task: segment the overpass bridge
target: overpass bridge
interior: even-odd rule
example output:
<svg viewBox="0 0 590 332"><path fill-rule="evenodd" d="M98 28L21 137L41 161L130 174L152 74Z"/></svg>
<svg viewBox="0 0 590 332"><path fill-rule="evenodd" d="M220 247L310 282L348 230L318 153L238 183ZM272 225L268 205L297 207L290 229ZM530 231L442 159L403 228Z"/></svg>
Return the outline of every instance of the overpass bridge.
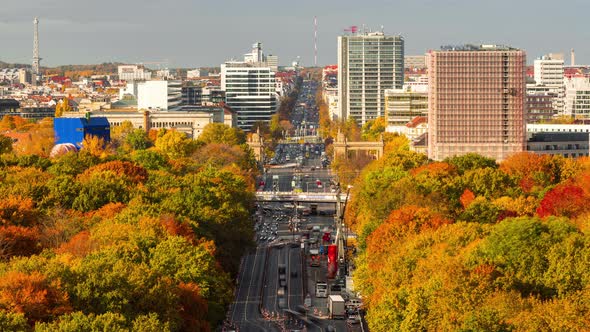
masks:
<svg viewBox="0 0 590 332"><path fill-rule="evenodd" d="M256 198L258 202L291 202L295 201L299 202L320 203L340 203L345 201L347 195L346 193L314 192L291 192L258 191L256 194Z"/></svg>

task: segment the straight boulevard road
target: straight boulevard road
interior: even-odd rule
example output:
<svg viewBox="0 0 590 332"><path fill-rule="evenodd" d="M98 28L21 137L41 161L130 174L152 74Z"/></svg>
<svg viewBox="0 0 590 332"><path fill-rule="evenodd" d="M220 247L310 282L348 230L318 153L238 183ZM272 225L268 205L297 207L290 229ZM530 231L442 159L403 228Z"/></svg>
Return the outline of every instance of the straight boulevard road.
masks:
<svg viewBox="0 0 590 332"><path fill-rule="evenodd" d="M322 229L334 229L334 204L319 204L318 209L322 215L314 215L302 217L303 221L298 231L292 232L289 226L289 219L296 213L292 207L287 207L284 202L267 204L260 208L257 214L257 250L244 256L239 276L235 302L230 313L230 318L240 331L297 331L306 326L308 331L329 331L328 326L334 327L336 331L360 331L359 325L348 326L344 320L327 320L327 298L315 298L315 281L320 280L326 281L327 264L324 258L320 267L310 267L308 257L297 240L302 238L303 233L314 226L318 226ZM275 175L275 171L286 179L283 182L285 186L290 186L290 180L296 172L292 169L269 169L269 176ZM310 297L312 305L306 316L302 309L306 296ZM279 272L279 265L284 265L286 288L282 287ZM313 171L314 176L324 173L322 178L330 179L329 171ZM312 173L308 165L304 165L301 175ZM262 235L272 236L272 240L262 240ZM301 315L294 315L289 312L303 312ZM317 159L309 162L318 163Z"/></svg>
<svg viewBox="0 0 590 332"><path fill-rule="evenodd" d="M334 230L334 220L335 204L318 204L318 215L297 217L302 220L297 228L290 227L290 222L297 214L295 207L297 201L290 204L276 202L264 204L260 203L255 216L255 224L257 248L243 256L238 277L234 302L227 317L232 328L225 327L223 331L299 331L306 327L308 331L361 331L359 324L349 325L343 320L329 320L327 316L327 298L315 298L315 284L317 280L326 281L327 264L324 256L319 267L310 267L308 252L301 245L302 235L314 226L318 226L323 230ZM281 146L272 163L281 164L293 163L297 157L303 161L297 172L294 168L268 168L266 173L259 180L259 190L276 191L328 192L332 190L331 185L332 176L322 157L323 144L310 145L309 151L305 145L294 144ZM293 116L292 123L297 127L317 128L317 110L314 99L316 86L309 82L303 84L303 91ZM306 299L311 306L305 310L304 305ZM279 272L279 266L284 266L284 271Z"/></svg>

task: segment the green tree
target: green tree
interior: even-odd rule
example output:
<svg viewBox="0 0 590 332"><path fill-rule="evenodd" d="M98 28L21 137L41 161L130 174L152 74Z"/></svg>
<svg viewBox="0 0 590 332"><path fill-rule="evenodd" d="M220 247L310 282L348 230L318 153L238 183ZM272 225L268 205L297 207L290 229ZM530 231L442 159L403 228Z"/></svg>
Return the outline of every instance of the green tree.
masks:
<svg viewBox="0 0 590 332"><path fill-rule="evenodd" d="M72 204L72 208L85 212L97 209L108 203L121 202L126 203L129 198L129 189L132 185L131 181L124 176L118 175L111 171L98 171L87 175L80 183L80 191L78 195L74 200Z"/></svg>
<svg viewBox="0 0 590 332"><path fill-rule="evenodd" d="M108 312L106 313L97 315L92 313L88 314L87 315L80 311L61 316L56 321L45 323L39 323L35 325L35 332L72 332L83 331L100 332L104 331L123 332L129 332L127 320L121 314Z"/></svg>
<svg viewBox="0 0 590 332"><path fill-rule="evenodd" d="M494 159L485 157L475 153L469 153L464 155L456 156L445 159L445 162L449 163L457 167L460 174L466 173L466 171L484 168L498 168L498 164L496 163Z"/></svg>
<svg viewBox="0 0 590 332"><path fill-rule="evenodd" d="M151 142L145 130L141 129L135 129L127 134L125 141L133 150L145 150L151 146Z"/></svg>
<svg viewBox="0 0 590 332"><path fill-rule="evenodd" d="M150 266L156 271L164 275L169 276L180 282L187 283L191 282L199 285L200 295L208 300L210 320L215 324L222 320L224 315L225 307L231 302L232 294L231 282L229 276L218 267L214 257L203 245L193 246L183 237L174 236L160 243L150 251Z"/></svg>
<svg viewBox="0 0 590 332"><path fill-rule="evenodd" d="M129 242L121 244L121 247L112 247L89 255L83 258L79 264L75 265L67 272L68 278L63 281L74 307L87 313L93 313L98 315L110 312L121 314L128 322L141 315L156 313L162 321L177 325L179 317L176 311L177 303L176 287L171 283L164 280L162 275L145 264L141 262L142 250L139 246L145 246L150 244L139 242L135 244ZM138 237L135 233L134 238L139 241L145 241L149 238Z"/></svg>
<svg viewBox="0 0 590 332"><path fill-rule="evenodd" d="M5 153L9 153L12 152L13 148L13 144L12 139L8 137L1 134L0 135L0 155Z"/></svg>
<svg viewBox="0 0 590 332"><path fill-rule="evenodd" d="M516 290L524 296L535 295L545 299L557 295L556 283L547 283L549 263L547 253L552 251L554 246L558 245L571 234L576 232L575 227L565 219L551 219L544 222L537 218L521 217L512 219L506 219L494 227L494 232L486 238L478 250L473 253L471 266L476 266L482 263L494 265L499 275L495 282L499 286L506 290Z"/></svg>
<svg viewBox="0 0 590 332"><path fill-rule="evenodd" d="M15 313L8 311L4 310L0 310L0 330L3 331L26 332L30 330L29 326L25 317L23 313Z"/></svg>
<svg viewBox="0 0 590 332"><path fill-rule="evenodd" d="M160 152L155 150L150 149L148 150L137 150L133 152L131 157L133 161L138 163L145 168L149 170L154 170L165 169L169 168L168 159L166 155Z"/></svg>

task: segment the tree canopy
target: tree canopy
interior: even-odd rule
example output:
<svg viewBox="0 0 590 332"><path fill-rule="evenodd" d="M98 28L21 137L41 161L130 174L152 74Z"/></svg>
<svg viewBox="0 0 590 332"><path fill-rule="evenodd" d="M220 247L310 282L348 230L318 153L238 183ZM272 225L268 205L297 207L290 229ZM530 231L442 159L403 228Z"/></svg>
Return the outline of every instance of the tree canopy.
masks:
<svg viewBox="0 0 590 332"><path fill-rule="evenodd" d="M145 132L122 127L115 134L116 144L110 145L90 137L85 140L83 149L49 159L43 154L31 154L32 148L11 151L6 149L0 156L0 330L15 331L212 331L225 317L225 312L233 298L233 283L243 251L252 245L252 228L250 216L254 200L254 179L257 173L256 164L249 148L245 145L242 132L218 126L220 135L210 140L197 142L174 130L160 131L151 139ZM40 123L29 130L38 130ZM10 119L9 125L19 122Z"/></svg>
<svg viewBox="0 0 590 332"><path fill-rule="evenodd" d="M354 286L363 296L371 331L513 331L576 331L586 329L590 321L590 229L589 225L590 187L590 171L586 157L572 160L556 156L541 156L527 153L515 155L498 165L492 160L473 154L451 158L442 162L428 161L409 151L386 152L383 158L367 165L355 182L344 219L358 234L359 253L353 263Z"/></svg>

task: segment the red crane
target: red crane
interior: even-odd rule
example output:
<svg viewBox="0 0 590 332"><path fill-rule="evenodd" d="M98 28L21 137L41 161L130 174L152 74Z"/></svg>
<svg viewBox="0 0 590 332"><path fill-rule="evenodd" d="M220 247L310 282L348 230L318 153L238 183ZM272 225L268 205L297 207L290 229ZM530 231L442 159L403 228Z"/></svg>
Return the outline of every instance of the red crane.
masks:
<svg viewBox="0 0 590 332"><path fill-rule="evenodd" d="M343 30L346 32L350 32L352 34L356 34L357 30L358 32L358 27L356 26L351 26Z"/></svg>

